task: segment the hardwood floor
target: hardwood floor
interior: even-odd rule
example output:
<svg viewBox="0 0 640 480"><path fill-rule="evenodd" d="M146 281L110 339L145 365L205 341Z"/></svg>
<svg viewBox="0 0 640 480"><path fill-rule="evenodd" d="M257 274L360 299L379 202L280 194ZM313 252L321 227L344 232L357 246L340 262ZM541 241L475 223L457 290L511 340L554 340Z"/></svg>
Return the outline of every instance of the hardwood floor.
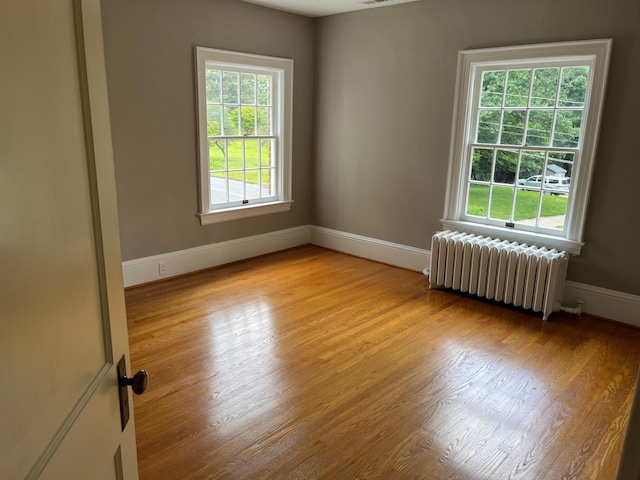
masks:
<svg viewBox="0 0 640 480"><path fill-rule="evenodd" d="M443 291L431 291L423 275L310 246L306 246L174 279L131 289L126 292L133 370L144 368L150 373L149 389L134 400L141 479L358 479L614 479L640 359L640 330L586 317L579 319L561 313L545 323L537 316Z"/></svg>

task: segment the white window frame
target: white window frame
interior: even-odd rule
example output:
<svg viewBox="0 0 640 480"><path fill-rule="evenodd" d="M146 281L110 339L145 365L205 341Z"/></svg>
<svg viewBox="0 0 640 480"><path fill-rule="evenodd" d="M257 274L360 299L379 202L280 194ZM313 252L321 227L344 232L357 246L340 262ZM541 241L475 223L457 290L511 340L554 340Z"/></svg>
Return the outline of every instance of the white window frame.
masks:
<svg viewBox="0 0 640 480"><path fill-rule="evenodd" d="M196 101L198 112L199 178L199 198L200 202L198 215L202 225L217 223L262 215L288 211L293 203L291 187L292 152L293 67L293 60L195 46L196 77ZM273 76L273 102L272 135L275 139L276 151L275 199L271 201L250 201L246 204L212 209L210 203L210 181L209 148L207 125L206 86L206 70L208 64L219 68L228 68L238 71L247 71L252 72L256 69L269 71Z"/></svg>
<svg viewBox="0 0 640 480"><path fill-rule="evenodd" d="M456 230L563 250L578 255L584 244L582 240L604 98L612 39L583 41L555 43L459 51L458 66L446 196L443 223L445 229ZM473 221L466 213L467 188L471 165L469 144L474 141L475 128L474 123L477 110L477 96L481 88L482 72L491 69L511 69L552 63L556 65L575 64L575 60L590 67L590 81L587 88L581 135L581 144L575 157L571 180L571 193L568 200L564 230L557 234L532 230L518 225L501 226Z"/></svg>

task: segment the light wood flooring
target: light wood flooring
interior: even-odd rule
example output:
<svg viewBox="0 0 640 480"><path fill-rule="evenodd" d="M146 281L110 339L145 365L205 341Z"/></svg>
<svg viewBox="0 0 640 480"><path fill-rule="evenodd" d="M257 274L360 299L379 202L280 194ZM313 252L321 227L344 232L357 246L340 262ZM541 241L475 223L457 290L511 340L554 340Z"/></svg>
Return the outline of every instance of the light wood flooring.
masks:
<svg viewBox="0 0 640 480"><path fill-rule="evenodd" d="M614 479L640 358L640 330L588 317L577 319L565 313L544 322L538 316L447 292L428 289L428 279L421 274L329 251L315 246L306 246L128 290L126 294L133 371L144 368L151 374L148 391L134 400L141 480L264 479L536 479Z"/></svg>

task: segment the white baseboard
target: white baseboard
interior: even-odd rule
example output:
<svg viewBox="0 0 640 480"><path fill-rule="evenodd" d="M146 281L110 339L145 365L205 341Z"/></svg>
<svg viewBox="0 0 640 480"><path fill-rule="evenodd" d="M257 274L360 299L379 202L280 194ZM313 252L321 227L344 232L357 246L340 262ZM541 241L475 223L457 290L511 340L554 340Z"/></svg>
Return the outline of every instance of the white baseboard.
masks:
<svg viewBox="0 0 640 480"><path fill-rule="evenodd" d="M563 304L572 307L576 306L576 300L581 298L584 302L583 311L589 314L638 327L640 327L640 296L616 291L581 283L571 281L567 281L565 287Z"/></svg>
<svg viewBox="0 0 640 480"><path fill-rule="evenodd" d="M352 255L411 270L421 272L430 264L431 251L316 226L303 226L280 231L198 247L186 250L123 262L124 285L127 287L184 274L309 243ZM620 292L571 281L567 281L564 294L564 305L572 307L576 305L576 299L584 300L583 309L585 313L635 326L640 328L640 296ZM158 263L165 263L167 274L159 275Z"/></svg>
<svg viewBox="0 0 640 480"><path fill-rule="evenodd" d="M356 256L415 271L421 271L430 264L430 251L380 240L321 227L311 226L311 243L327 248Z"/></svg>
<svg viewBox="0 0 640 480"><path fill-rule="evenodd" d="M123 262L124 287L128 287L197 271L293 247L310 243L310 226L302 226L279 231L182 250ZM164 263L166 267L166 274L159 275L159 263Z"/></svg>

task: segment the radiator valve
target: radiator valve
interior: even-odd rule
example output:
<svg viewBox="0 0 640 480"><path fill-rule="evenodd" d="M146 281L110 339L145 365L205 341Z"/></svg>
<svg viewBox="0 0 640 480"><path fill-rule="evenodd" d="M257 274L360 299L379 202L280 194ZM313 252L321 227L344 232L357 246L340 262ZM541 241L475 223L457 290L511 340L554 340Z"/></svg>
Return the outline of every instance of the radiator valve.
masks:
<svg viewBox="0 0 640 480"><path fill-rule="evenodd" d="M582 315L582 309L584 301L582 299L578 299L576 300L577 306L575 307L571 307L563 306L558 303L557 306L558 307L556 311L562 311L570 313L576 315L576 317L581 317Z"/></svg>

